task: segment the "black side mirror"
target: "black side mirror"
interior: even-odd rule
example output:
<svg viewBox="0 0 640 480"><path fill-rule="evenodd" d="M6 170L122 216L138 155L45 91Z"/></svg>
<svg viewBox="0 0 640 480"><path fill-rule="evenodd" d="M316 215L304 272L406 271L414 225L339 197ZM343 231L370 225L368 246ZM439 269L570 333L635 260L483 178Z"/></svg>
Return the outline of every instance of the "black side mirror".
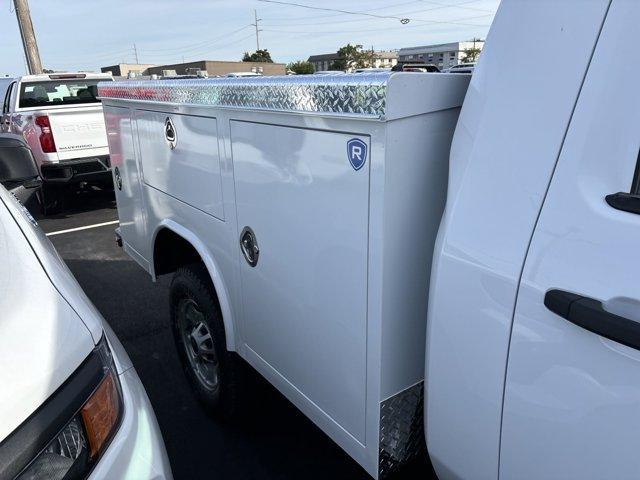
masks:
<svg viewBox="0 0 640 480"><path fill-rule="evenodd" d="M42 184L37 166L31 151L29 147L24 140L20 136L9 134L2 134L0 137L0 183L17 196L19 200L26 204L33 194L40 190Z"/></svg>

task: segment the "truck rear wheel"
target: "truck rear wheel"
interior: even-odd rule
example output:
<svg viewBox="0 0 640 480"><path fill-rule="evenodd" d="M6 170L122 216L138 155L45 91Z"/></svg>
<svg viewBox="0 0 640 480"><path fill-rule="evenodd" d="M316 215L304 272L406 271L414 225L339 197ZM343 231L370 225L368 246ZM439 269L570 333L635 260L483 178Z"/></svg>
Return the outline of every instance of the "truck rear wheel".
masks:
<svg viewBox="0 0 640 480"><path fill-rule="evenodd" d="M201 402L214 414L229 416L236 412L241 372L241 361L235 353L227 350L224 324L215 292L206 268L201 264L192 264L178 269L173 278L170 289L170 309L175 343L186 375Z"/></svg>

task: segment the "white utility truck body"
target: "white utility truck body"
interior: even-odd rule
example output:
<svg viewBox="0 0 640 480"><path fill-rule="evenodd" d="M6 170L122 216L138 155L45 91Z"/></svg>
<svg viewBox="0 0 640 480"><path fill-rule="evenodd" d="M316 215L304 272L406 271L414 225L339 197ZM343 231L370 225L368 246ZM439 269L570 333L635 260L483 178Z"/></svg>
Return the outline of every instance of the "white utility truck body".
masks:
<svg viewBox="0 0 640 480"><path fill-rule="evenodd" d="M101 105L95 94L97 82L113 81L111 74L83 73L57 73L51 74L28 75L0 82L3 104L0 132L22 135L29 145L45 182L65 183L109 177L109 153L103 114Z"/></svg>
<svg viewBox="0 0 640 480"><path fill-rule="evenodd" d="M235 351L260 372L374 477L383 476L422 451L422 402L427 301L431 256L446 196L447 162L452 135L470 77L444 74L372 74L106 83L98 85L106 118L120 220L119 232L126 251L153 276L176 270L177 247L188 241L204 264L214 287L224 323L227 349Z"/></svg>

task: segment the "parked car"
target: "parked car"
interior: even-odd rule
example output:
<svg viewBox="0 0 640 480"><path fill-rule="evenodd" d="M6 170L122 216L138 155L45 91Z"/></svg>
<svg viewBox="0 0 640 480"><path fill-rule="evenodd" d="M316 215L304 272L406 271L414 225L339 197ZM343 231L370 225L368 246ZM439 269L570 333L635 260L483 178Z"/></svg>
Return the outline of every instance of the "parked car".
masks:
<svg viewBox="0 0 640 480"><path fill-rule="evenodd" d="M144 389L124 349L113 332L88 299L29 213L4 187L0 186L0 262L2 269L0 280L0 416L0 478L21 480L140 479L171 479L171 470L155 416ZM0 165L7 162L0 155Z"/></svg>
<svg viewBox="0 0 640 480"><path fill-rule="evenodd" d="M0 79L0 96L3 100L3 106L0 132L17 134L24 138L32 151L45 185L45 195L50 203L56 203L61 192L60 187L79 182L93 182L109 186L111 181L110 161L101 103L96 94L96 86L99 81L112 81L110 74L73 73L29 75L11 79Z"/></svg>
<svg viewBox="0 0 640 480"><path fill-rule="evenodd" d="M30 149L22 137L11 134L0 134L0 183L24 205L28 207L35 206L42 189L42 183L37 166Z"/></svg>
<svg viewBox="0 0 640 480"><path fill-rule="evenodd" d="M390 72L392 68L358 68L353 71L353 73L377 73Z"/></svg>
<svg viewBox="0 0 640 480"><path fill-rule="evenodd" d="M340 70L322 70L314 72L314 75L336 75L345 74L345 72Z"/></svg>
<svg viewBox="0 0 640 480"><path fill-rule="evenodd" d="M263 74L255 72L233 72L225 75L225 77L234 78L257 77L261 77L264 75Z"/></svg>
<svg viewBox="0 0 640 480"><path fill-rule="evenodd" d="M392 71L401 72L418 72L437 73L441 71L437 66L433 64L419 63L399 63L393 67L392 66Z"/></svg>
<svg viewBox="0 0 640 480"><path fill-rule="evenodd" d="M476 63L474 62L472 63L462 63L451 67L447 69L443 70L443 73L473 73L474 69L475 69Z"/></svg>

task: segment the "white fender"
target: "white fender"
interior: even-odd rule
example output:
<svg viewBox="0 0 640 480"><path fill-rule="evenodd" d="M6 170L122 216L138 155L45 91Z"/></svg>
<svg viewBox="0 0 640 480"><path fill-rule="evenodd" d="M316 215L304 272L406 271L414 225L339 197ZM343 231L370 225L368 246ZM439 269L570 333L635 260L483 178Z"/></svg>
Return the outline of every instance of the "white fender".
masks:
<svg viewBox="0 0 640 480"><path fill-rule="evenodd" d="M235 341L234 320L229 300L229 296L226 285L215 260L203 243L195 234L183 226L170 219L165 219L157 225L152 237L151 247L150 251L153 252L156 238L160 230L165 228L172 231L190 243L198 253L203 261L207 269L217 294L218 301L220 306L226 337L226 346L228 351L236 351ZM151 274L154 280L156 279L155 270L155 263L153 260L150 264Z"/></svg>

